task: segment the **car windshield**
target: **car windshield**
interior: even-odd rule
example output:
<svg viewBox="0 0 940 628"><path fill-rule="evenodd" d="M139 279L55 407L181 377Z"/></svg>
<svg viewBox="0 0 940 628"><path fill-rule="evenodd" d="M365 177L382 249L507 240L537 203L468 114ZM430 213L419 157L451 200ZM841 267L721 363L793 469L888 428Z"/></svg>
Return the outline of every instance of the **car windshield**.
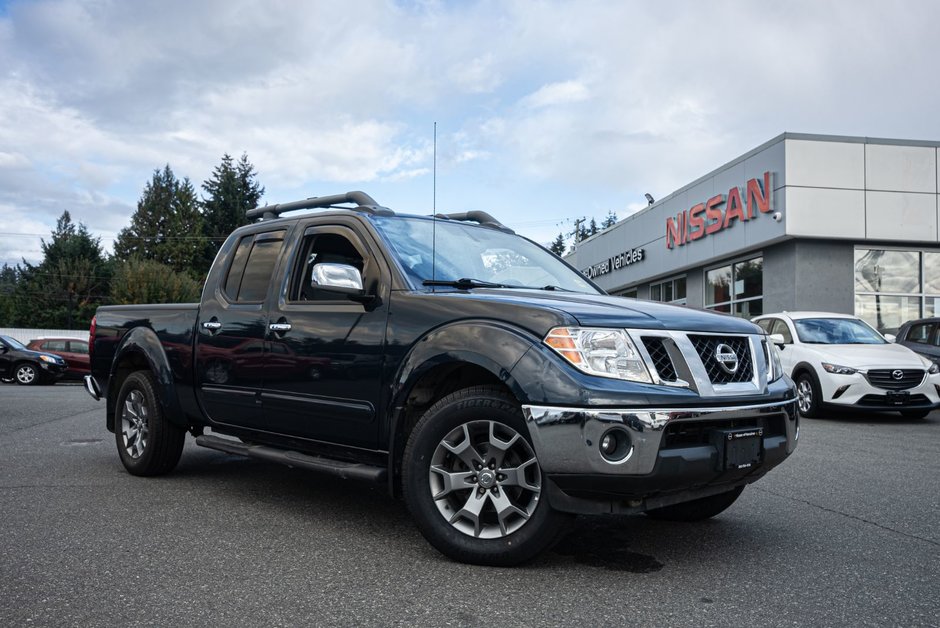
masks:
<svg viewBox="0 0 940 628"><path fill-rule="evenodd" d="M9 336L4 335L0 335L0 339L1 339L8 345L13 349L22 350L28 349L21 343L13 338Z"/></svg>
<svg viewBox="0 0 940 628"><path fill-rule="evenodd" d="M520 236L491 228L447 220L435 221L419 218L389 217L375 216L373 220L411 280L419 286L428 281L460 283L457 287L494 287L533 288L599 294L598 290L579 273L566 265L554 255L536 244Z"/></svg>
<svg viewBox="0 0 940 628"><path fill-rule="evenodd" d="M803 343L814 344L885 344L886 340L864 322L856 319L834 318L795 319L794 324L799 338Z"/></svg>

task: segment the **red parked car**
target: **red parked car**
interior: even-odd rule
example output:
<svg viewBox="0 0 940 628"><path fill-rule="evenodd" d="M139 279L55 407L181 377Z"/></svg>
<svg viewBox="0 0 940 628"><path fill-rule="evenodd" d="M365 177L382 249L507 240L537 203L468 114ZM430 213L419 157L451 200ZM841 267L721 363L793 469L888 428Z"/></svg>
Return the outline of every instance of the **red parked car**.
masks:
<svg viewBox="0 0 940 628"><path fill-rule="evenodd" d="M52 337L31 340L26 347L32 350L55 354L65 359L68 365L66 377L79 379L90 373L89 345L87 340L71 338Z"/></svg>

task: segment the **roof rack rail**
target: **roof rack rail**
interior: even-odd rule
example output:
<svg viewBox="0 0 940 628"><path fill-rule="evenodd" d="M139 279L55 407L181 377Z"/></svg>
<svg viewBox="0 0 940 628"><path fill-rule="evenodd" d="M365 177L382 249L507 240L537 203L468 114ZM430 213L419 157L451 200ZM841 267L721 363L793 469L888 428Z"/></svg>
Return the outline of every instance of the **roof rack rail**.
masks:
<svg viewBox="0 0 940 628"><path fill-rule="evenodd" d="M466 222L477 222L482 226L492 228L509 233L515 233L512 229L508 228L487 212L475 210L461 213L443 214L436 214L435 217L438 218Z"/></svg>
<svg viewBox="0 0 940 628"><path fill-rule="evenodd" d="M329 208L346 203L355 204L355 207L339 208L379 215L394 215L393 211L380 205L369 195L360 191L352 191L342 194L319 197L312 197L307 199L291 202L264 206L248 210L245 215L251 221L259 218L263 221L273 219L286 212L304 209L321 208Z"/></svg>

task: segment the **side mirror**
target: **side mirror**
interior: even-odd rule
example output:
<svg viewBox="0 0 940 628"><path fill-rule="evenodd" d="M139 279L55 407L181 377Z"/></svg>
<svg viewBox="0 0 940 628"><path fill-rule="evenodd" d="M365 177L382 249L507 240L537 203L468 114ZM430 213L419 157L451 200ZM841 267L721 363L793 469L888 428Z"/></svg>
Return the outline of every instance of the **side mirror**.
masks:
<svg viewBox="0 0 940 628"><path fill-rule="evenodd" d="M893 334L884 334L884 338L890 343L895 343L897 339L897 337Z"/></svg>
<svg viewBox="0 0 940 628"><path fill-rule="evenodd" d="M361 293L363 289L362 278L359 270L350 265L335 263L320 263L313 267L311 279L311 287L350 294Z"/></svg>
<svg viewBox="0 0 940 628"><path fill-rule="evenodd" d="M768 337L770 341L774 344L782 347L786 343L782 334L770 334Z"/></svg>

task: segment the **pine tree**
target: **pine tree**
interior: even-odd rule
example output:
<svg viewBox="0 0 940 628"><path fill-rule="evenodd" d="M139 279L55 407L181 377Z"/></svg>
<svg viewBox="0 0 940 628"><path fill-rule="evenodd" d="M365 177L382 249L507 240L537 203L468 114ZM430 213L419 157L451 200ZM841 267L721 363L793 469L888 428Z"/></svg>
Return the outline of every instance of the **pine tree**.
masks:
<svg viewBox="0 0 940 628"><path fill-rule="evenodd" d="M592 217L589 224L589 226L587 229L589 237L590 236L596 235L599 231L598 225L593 217Z"/></svg>
<svg viewBox="0 0 940 628"><path fill-rule="evenodd" d="M37 327L73 329L87 327L96 308L102 301L107 291L109 274L99 239L91 236L84 224L74 224L69 212L65 210L58 220L50 241L42 240L43 260L36 266L25 261L17 269L18 278L14 292L13 324Z"/></svg>
<svg viewBox="0 0 940 628"><path fill-rule="evenodd" d="M206 242L195 190L189 178L178 181L168 163L163 170L155 170L151 180L146 185L130 224L119 232L114 249L115 258L124 261L134 258L153 260L170 267L175 271L201 275L202 261Z"/></svg>
<svg viewBox="0 0 940 628"><path fill-rule="evenodd" d="M617 221L617 216L614 211L610 210L607 215L605 219L601 222L601 229L607 229L615 225Z"/></svg>
<svg viewBox="0 0 940 628"><path fill-rule="evenodd" d="M565 236L560 232L556 238L549 247L550 251L560 257L564 255L566 247Z"/></svg>
<svg viewBox="0 0 940 628"><path fill-rule="evenodd" d="M16 311L16 298L15 294L19 278L17 268L4 263L0 271L0 327L10 327L14 325L14 319Z"/></svg>
<svg viewBox="0 0 940 628"><path fill-rule="evenodd" d="M232 231L248 222L246 215L247 210L257 207L265 189L257 182L254 168L244 152L236 164L230 155L224 153L220 165L215 168L210 179L203 183L202 188L208 196L204 196L200 204L203 218L203 232L208 240L203 259L204 270L207 270L223 242Z"/></svg>

